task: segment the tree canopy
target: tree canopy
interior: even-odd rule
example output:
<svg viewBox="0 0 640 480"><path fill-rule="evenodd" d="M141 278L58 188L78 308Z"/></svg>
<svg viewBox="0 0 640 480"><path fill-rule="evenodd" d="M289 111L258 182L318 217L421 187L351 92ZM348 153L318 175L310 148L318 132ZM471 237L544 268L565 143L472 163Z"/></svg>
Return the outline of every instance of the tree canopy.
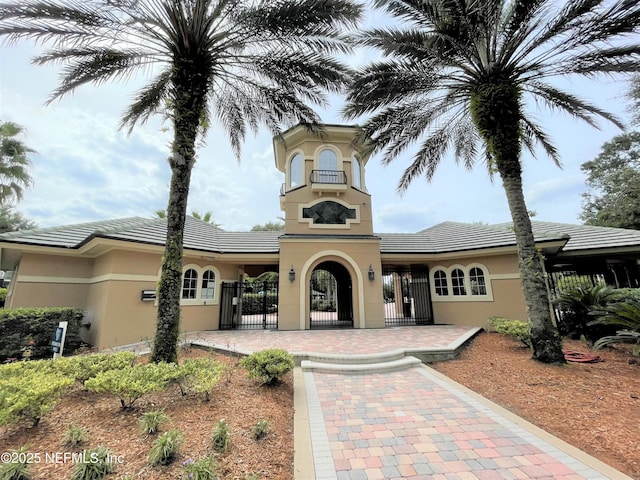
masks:
<svg viewBox="0 0 640 480"><path fill-rule="evenodd" d="M255 232L262 231L284 231L284 223L279 221L275 222L270 221L263 224L255 224L250 230Z"/></svg>
<svg viewBox="0 0 640 480"><path fill-rule="evenodd" d="M584 194L583 212L580 217L586 224L590 225L636 229L640 229L640 132L631 132L614 137L611 141L604 144L600 153L595 159L582 164L581 170L587 174L586 184L592 190Z"/></svg>
<svg viewBox="0 0 640 480"><path fill-rule="evenodd" d="M32 185L33 181L28 171L31 164L28 158L28 153L34 153L35 151L27 146L19 137L24 133L24 128L13 122L0 122L0 205L3 205L14 200L22 200L24 189Z"/></svg>
<svg viewBox="0 0 640 480"><path fill-rule="evenodd" d="M0 208L0 233L22 230L28 230L37 228L37 224L31 220L27 219L24 215L19 212L18 213L13 206L3 205Z"/></svg>

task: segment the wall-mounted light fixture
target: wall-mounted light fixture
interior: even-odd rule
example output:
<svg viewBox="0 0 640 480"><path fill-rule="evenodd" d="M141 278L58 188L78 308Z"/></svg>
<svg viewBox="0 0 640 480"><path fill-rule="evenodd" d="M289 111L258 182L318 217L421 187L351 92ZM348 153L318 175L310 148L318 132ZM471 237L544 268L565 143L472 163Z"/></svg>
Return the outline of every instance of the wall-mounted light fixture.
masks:
<svg viewBox="0 0 640 480"><path fill-rule="evenodd" d="M292 265L289 272L289 278L290 282L294 282L295 280L295 271Z"/></svg>
<svg viewBox="0 0 640 480"><path fill-rule="evenodd" d="M370 263L368 270L368 277L370 281L374 281L375 277L375 273L373 269L371 264Z"/></svg>

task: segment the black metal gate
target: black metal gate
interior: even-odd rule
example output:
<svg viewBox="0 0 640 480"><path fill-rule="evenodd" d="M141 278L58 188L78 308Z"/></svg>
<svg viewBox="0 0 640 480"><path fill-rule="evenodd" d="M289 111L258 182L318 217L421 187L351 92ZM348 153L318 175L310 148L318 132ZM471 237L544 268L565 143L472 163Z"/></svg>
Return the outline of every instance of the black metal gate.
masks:
<svg viewBox="0 0 640 480"><path fill-rule="evenodd" d="M430 295L428 269L425 265L399 266L383 266L383 290L385 309L385 325L390 326L413 325L425 325L434 323Z"/></svg>
<svg viewBox="0 0 640 480"><path fill-rule="evenodd" d="M219 329L278 329L278 282L222 282Z"/></svg>

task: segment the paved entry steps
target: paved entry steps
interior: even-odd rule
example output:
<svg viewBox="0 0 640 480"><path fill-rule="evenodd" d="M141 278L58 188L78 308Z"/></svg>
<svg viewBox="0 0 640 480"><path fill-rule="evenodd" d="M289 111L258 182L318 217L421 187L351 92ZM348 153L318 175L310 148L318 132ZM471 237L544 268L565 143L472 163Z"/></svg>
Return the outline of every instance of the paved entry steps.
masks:
<svg viewBox="0 0 640 480"><path fill-rule="evenodd" d="M294 468L296 480L391 480L395 479L464 480L538 479L543 480L633 480L627 476L553 436L422 364L416 359L451 355L477 333L477 329L451 326L430 326L371 330L322 330L310 332L196 332L188 335L192 344L247 353L265 348L281 347L294 352L301 367L294 370Z"/></svg>

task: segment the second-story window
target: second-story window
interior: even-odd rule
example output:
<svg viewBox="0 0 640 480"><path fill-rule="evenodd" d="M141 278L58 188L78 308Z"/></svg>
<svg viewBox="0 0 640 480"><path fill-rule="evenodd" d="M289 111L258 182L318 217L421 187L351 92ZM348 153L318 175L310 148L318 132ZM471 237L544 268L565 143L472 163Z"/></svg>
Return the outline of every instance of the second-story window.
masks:
<svg viewBox="0 0 640 480"><path fill-rule="evenodd" d="M290 187L292 188L302 184L303 172L303 162L302 155L298 153L291 158L290 165L289 176L290 174Z"/></svg>
<svg viewBox="0 0 640 480"><path fill-rule="evenodd" d="M354 156L352 159L352 166L353 186L359 189L361 188L361 166L359 161L357 157Z"/></svg>
<svg viewBox="0 0 640 480"><path fill-rule="evenodd" d="M318 166L320 171L318 177L319 182L324 183L337 183L337 178L338 162L337 155L331 149L325 149L320 152L318 158Z"/></svg>

